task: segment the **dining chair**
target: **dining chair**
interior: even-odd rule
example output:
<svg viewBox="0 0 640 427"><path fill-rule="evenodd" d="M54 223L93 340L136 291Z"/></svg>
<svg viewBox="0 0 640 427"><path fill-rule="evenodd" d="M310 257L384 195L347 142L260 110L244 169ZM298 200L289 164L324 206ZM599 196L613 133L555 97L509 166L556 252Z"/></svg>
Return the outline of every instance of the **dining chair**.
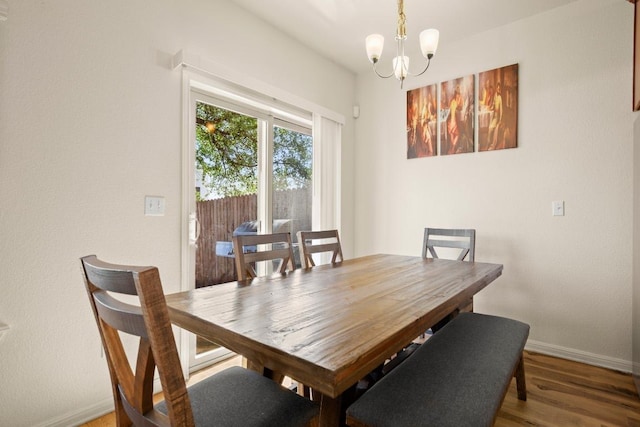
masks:
<svg viewBox="0 0 640 427"><path fill-rule="evenodd" d="M422 253L422 257L427 258L429 254L434 258L440 258L435 248L443 248L452 250L453 256L459 250L456 260L461 261L475 262L475 253L476 229L453 229L431 228L425 228ZM431 328L433 332L437 331L447 322L460 311L473 311L473 298L462 305L453 313Z"/></svg>
<svg viewBox="0 0 640 427"><path fill-rule="evenodd" d="M313 259L313 254L331 252L331 264L344 261L339 236L338 230L323 230L321 231L297 231L297 239L300 249L300 255L302 267L308 269L316 265ZM300 395L316 399L317 397L308 386L298 382L298 390Z"/></svg>
<svg viewBox="0 0 640 427"><path fill-rule="evenodd" d="M437 259L441 258L435 248L444 248L447 254L455 254L457 261L462 261L475 262L475 239L476 233L475 229L454 229L432 228L425 228L422 250L422 257L426 259L430 256ZM452 312L448 314L433 325L424 333L420 335L419 339L423 340L429 335L437 332L461 312L473 312L473 298L471 297ZM395 356L383 369L383 374L386 375L394 369L415 351L419 347L419 343L412 342L399 352Z"/></svg>
<svg viewBox="0 0 640 427"><path fill-rule="evenodd" d="M475 262L475 239L476 233L475 229L453 229L431 228L425 228L422 253L422 258L427 258L429 254L434 258L439 258L435 248L444 248L461 249L457 257L458 261L466 260L470 262Z"/></svg>
<svg viewBox="0 0 640 427"><path fill-rule="evenodd" d="M331 252L331 264L335 264L344 260L338 230L323 230L321 231L298 231L297 238L300 248L302 263L304 268L311 268L316 265L313 259L313 254ZM373 370L366 376L357 383L355 390L355 395L351 398L357 398L373 385L382 375L384 364L382 364ZM299 391L303 396L317 399L318 395L306 385L298 383Z"/></svg>
<svg viewBox="0 0 640 427"><path fill-rule="evenodd" d="M300 249L303 268L310 268L316 265L313 259L313 254L331 252L331 264L343 261L343 257L338 230L325 230L321 231L298 231L297 237Z"/></svg>
<svg viewBox="0 0 640 427"><path fill-rule="evenodd" d="M121 427L133 425L140 426L285 426L317 426L319 412L317 404L297 395L256 372L235 366L208 377L187 388L183 375L158 268L118 265L103 262L93 255L81 258L86 288L104 348L111 379L117 425ZM125 333L139 338L137 360L129 360L122 337ZM153 406L154 374L157 368L164 400Z"/></svg>
<svg viewBox="0 0 640 427"><path fill-rule="evenodd" d="M253 264L260 261L281 260L278 266L275 270L280 273L284 273L295 269L295 262L290 232L285 233L280 233L256 235L237 235L233 237L233 242L238 278L238 280L245 280L257 277L256 271ZM259 245L265 245L269 247L263 250Z"/></svg>

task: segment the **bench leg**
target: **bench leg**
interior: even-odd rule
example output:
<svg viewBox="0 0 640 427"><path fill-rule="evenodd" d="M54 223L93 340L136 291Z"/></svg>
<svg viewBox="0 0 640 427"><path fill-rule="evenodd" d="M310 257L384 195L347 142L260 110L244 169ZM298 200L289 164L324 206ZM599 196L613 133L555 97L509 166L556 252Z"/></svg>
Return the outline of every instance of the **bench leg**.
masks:
<svg viewBox="0 0 640 427"><path fill-rule="evenodd" d="M517 390L518 399L522 401L527 401L526 392L526 385L524 365L524 358L522 354L515 373Z"/></svg>

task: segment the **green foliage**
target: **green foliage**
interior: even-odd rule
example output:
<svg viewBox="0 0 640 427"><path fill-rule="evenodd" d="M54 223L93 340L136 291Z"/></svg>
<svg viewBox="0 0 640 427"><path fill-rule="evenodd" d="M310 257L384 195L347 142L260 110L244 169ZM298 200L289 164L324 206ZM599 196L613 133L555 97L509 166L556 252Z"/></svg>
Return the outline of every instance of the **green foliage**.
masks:
<svg viewBox="0 0 640 427"><path fill-rule="evenodd" d="M227 197L257 193L258 137L258 119L202 103L196 103L196 167L203 173L203 184L210 188L217 197ZM311 137L279 127L274 128L274 191L295 188L302 188L310 182L312 166Z"/></svg>
<svg viewBox="0 0 640 427"><path fill-rule="evenodd" d="M274 191L298 188L303 188L308 185L310 185L312 168L312 137L280 127L274 127L274 147L273 164L274 172L273 181Z"/></svg>
<svg viewBox="0 0 640 427"><path fill-rule="evenodd" d="M203 103L197 103L196 118L196 167L202 171L204 184L212 187L215 193L223 197L257 193L257 119L242 115Z"/></svg>

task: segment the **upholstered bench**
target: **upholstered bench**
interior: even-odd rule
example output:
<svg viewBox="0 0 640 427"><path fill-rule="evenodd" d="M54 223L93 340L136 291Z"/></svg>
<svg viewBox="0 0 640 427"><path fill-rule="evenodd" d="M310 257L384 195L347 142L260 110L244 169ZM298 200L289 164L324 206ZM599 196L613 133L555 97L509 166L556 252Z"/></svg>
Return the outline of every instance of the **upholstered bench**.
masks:
<svg viewBox="0 0 640 427"><path fill-rule="evenodd" d="M367 426L383 427L420 426L492 426L513 376L516 376L518 396L519 400L526 400L526 389L523 359L523 351L529 332L529 326L521 322L505 318L474 313L461 313L422 345L406 360L384 377L347 409L347 424L354 427Z"/></svg>

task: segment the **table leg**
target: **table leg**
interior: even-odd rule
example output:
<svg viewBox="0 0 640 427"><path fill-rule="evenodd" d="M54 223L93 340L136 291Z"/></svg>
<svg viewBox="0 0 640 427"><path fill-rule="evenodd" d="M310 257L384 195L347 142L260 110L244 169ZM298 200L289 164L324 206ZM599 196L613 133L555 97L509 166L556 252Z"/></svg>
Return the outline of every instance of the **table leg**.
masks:
<svg viewBox="0 0 640 427"><path fill-rule="evenodd" d="M341 410L341 397L333 398L323 395L321 396L320 411L320 416L319 427L336 427L340 426Z"/></svg>
<svg viewBox="0 0 640 427"><path fill-rule="evenodd" d="M264 370L264 366L260 364L258 364L244 357L243 358L243 366L247 369L255 371L261 374L263 374Z"/></svg>
<svg viewBox="0 0 640 427"><path fill-rule="evenodd" d="M283 382L285 375L279 372L270 369L262 365L256 363L244 358L246 361L246 367L247 369L255 371L279 384Z"/></svg>
<svg viewBox="0 0 640 427"><path fill-rule="evenodd" d="M270 369L265 367L263 373L264 376L269 378L271 379L275 382L281 385L285 377L285 375L280 372L274 371Z"/></svg>

